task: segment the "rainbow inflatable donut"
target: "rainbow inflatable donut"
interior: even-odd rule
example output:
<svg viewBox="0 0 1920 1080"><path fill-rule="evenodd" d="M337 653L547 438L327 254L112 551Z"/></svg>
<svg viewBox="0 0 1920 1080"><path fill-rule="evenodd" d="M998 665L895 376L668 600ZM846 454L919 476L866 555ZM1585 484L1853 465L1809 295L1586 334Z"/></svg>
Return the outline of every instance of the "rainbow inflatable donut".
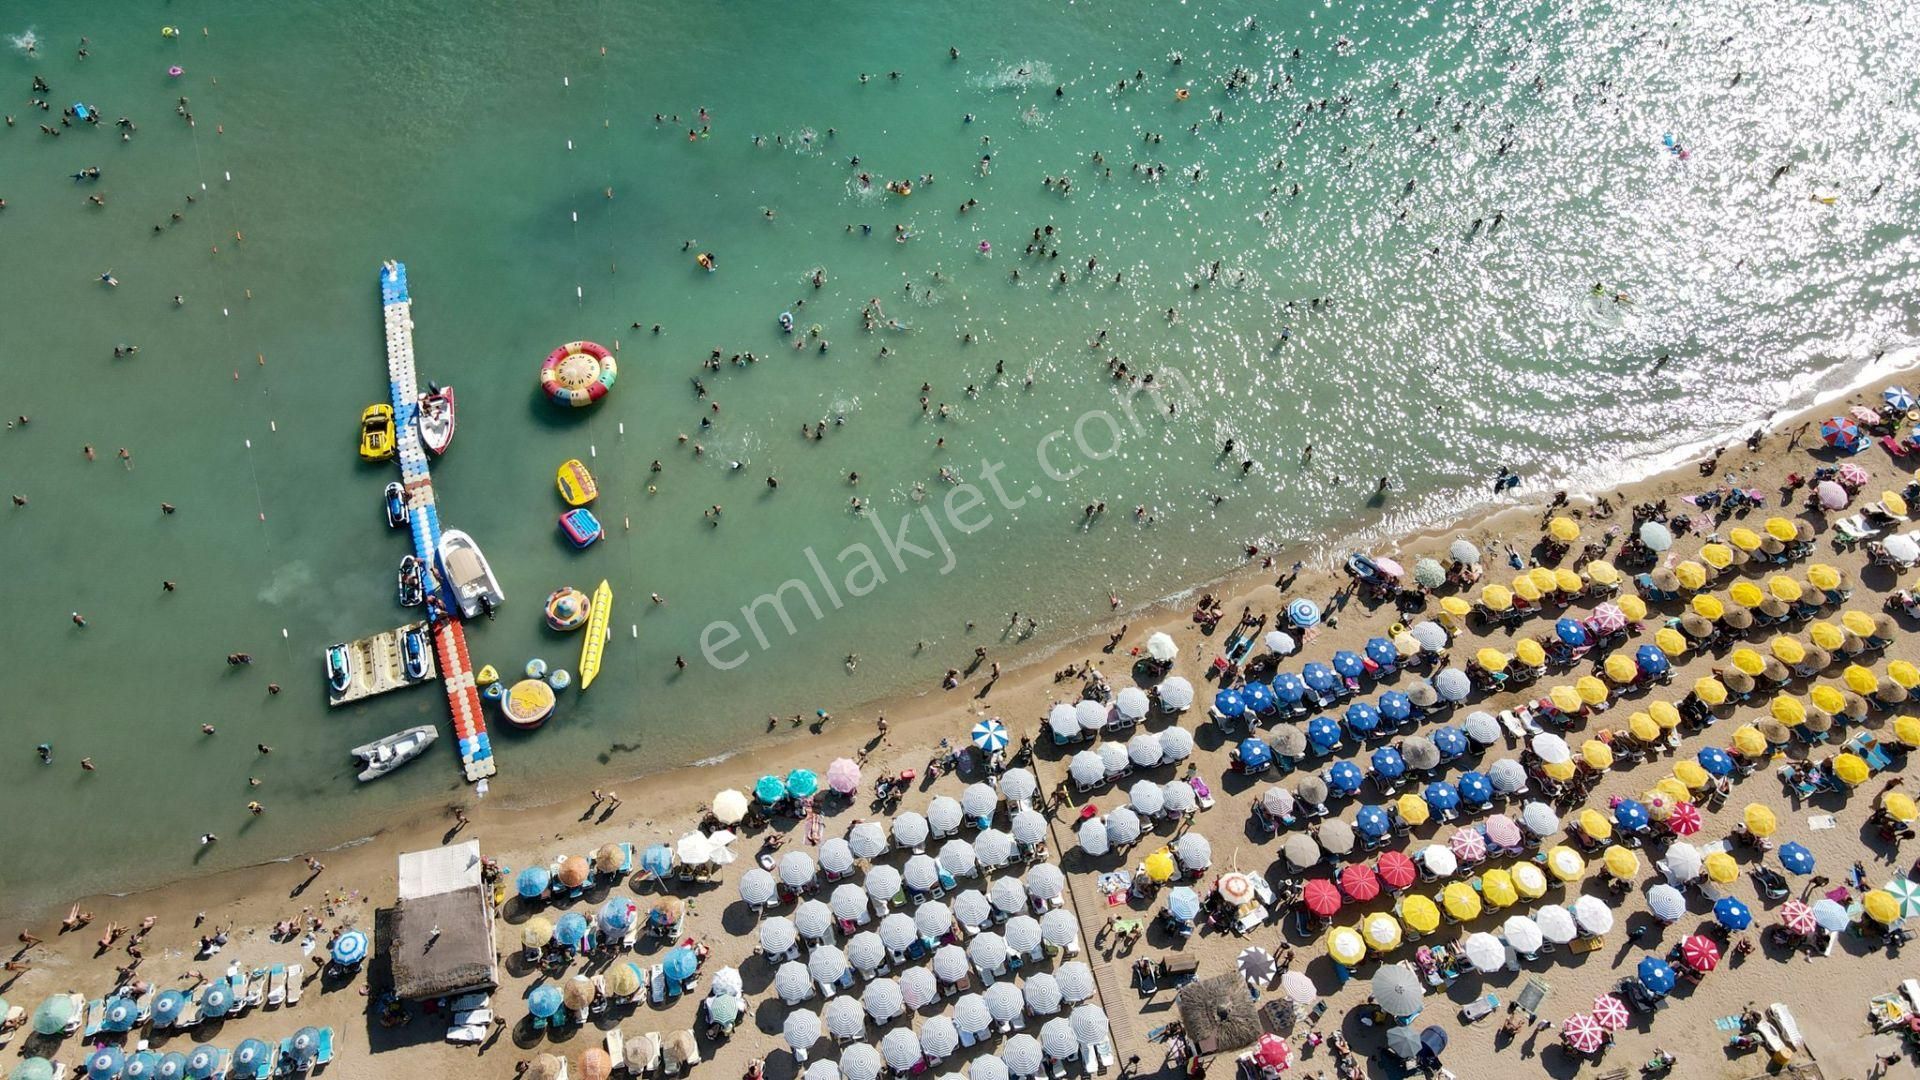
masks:
<svg viewBox="0 0 1920 1080"><path fill-rule="evenodd" d="M593 342L575 341L557 348L545 359L540 371L540 386L554 403L576 407L586 407L604 397L614 385L617 375L617 364L609 350Z"/></svg>

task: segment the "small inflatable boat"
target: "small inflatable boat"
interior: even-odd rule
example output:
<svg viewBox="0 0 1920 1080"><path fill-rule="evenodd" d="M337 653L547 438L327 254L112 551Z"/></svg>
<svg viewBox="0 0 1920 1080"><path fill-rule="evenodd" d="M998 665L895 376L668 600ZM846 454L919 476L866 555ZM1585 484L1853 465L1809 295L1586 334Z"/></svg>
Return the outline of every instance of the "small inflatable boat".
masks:
<svg viewBox="0 0 1920 1080"><path fill-rule="evenodd" d="M364 766L357 778L364 783L384 776L417 757L436 741L438 733L434 726L422 725L398 732L353 749L350 753Z"/></svg>

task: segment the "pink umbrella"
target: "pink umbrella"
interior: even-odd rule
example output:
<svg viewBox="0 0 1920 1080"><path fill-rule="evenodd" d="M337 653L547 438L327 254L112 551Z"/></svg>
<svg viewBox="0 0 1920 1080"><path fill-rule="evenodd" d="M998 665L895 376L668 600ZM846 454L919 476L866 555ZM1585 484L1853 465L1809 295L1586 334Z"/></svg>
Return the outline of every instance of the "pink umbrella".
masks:
<svg viewBox="0 0 1920 1080"><path fill-rule="evenodd" d="M1255 1057L1262 1064L1271 1068L1282 1070L1289 1068L1293 1060L1292 1046L1285 1040L1270 1033L1263 1034L1255 1049Z"/></svg>
<svg viewBox="0 0 1920 1080"><path fill-rule="evenodd" d="M1573 1014L1562 1023L1562 1036L1566 1044L1577 1053L1591 1053L1598 1050L1605 1041L1606 1031L1591 1014Z"/></svg>
<svg viewBox="0 0 1920 1080"><path fill-rule="evenodd" d="M1588 620L1589 626L1603 635L1618 632L1626 627L1628 620L1624 612L1617 604L1609 602L1596 608Z"/></svg>
<svg viewBox="0 0 1920 1080"><path fill-rule="evenodd" d="M1699 832L1704 824L1701 813L1696 805L1687 801L1676 802L1666 822L1667 826L1676 836L1687 836Z"/></svg>
<svg viewBox="0 0 1920 1080"><path fill-rule="evenodd" d="M1818 500L1823 508L1830 510L1836 510L1844 508L1848 504L1849 497L1845 489L1838 484L1830 481L1820 481L1816 488Z"/></svg>
<svg viewBox="0 0 1920 1080"><path fill-rule="evenodd" d="M1872 477L1863 467L1851 462L1840 465L1837 475L1839 482L1844 486L1860 487L1868 483Z"/></svg>
<svg viewBox="0 0 1920 1080"><path fill-rule="evenodd" d="M1874 425L1880 424L1883 419L1879 412L1867 406L1857 405L1850 410L1850 415L1865 424Z"/></svg>
<svg viewBox="0 0 1920 1080"><path fill-rule="evenodd" d="M1622 1031L1630 1025L1630 1016L1624 1003L1617 997L1612 994L1602 994L1594 1000L1592 1018L1599 1026L1608 1031Z"/></svg>
<svg viewBox="0 0 1920 1080"><path fill-rule="evenodd" d="M1382 557L1374 560L1374 565L1379 571L1388 577L1397 579L1403 577L1405 573L1404 568L1396 561L1390 558Z"/></svg>
<svg viewBox="0 0 1920 1080"><path fill-rule="evenodd" d="M1496 814L1486 819L1484 826L1487 838L1501 847L1514 848L1519 847L1523 839L1518 824L1510 817L1504 814Z"/></svg>
<svg viewBox="0 0 1920 1080"><path fill-rule="evenodd" d="M847 758L839 758L829 764L826 774L827 783L834 790L843 794L853 794L858 790L861 778L861 770L856 762Z"/></svg>
<svg viewBox="0 0 1920 1080"><path fill-rule="evenodd" d="M1449 839L1448 847L1460 861L1470 862L1485 858L1487 849L1485 837L1476 829L1462 828L1455 831Z"/></svg>
<svg viewBox="0 0 1920 1080"><path fill-rule="evenodd" d="M1715 942L1703 935L1695 934L1684 939L1681 944L1682 959L1688 966L1702 973L1710 971L1717 966L1720 956L1719 950Z"/></svg>
<svg viewBox="0 0 1920 1080"><path fill-rule="evenodd" d="M1782 924L1791 932L1798 935L1810 935L1816 928L1817 924L1810 907L1799 900L1790 900L1782 906L1779 912Z"/></svg>

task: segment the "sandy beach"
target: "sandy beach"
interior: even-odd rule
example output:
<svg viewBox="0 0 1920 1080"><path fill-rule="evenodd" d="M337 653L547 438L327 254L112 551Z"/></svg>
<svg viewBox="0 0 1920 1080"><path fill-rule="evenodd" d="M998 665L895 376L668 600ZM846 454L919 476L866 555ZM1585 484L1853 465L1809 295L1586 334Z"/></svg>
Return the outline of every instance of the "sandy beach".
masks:
<svg viewBox="0 0 1920 1080"><path fill-rule="evenodd" d="M833 717L821 732L770 738L727 759L621 784L616 805L573 791L535 808L469 802L439 818L401 822L351 849L318 853L323 871L292 860L189 881L144 894L84 898L89 925L60 934L57 911L20 928L45 940L22 951L0 994L29 1008L51 993L103 995L126 960L125 937L101 949L101 932L154 918L138 974L166 987L191 969L300 960L298 938L271 940L276 922L317 919L321 957L330 930L374 927L376 910L392 903L396 853L455 839L477 839L486 855L512 867L544 864L559 853L588 853L604 842L668 843L697 824L715 790L858 755L867 781L913 768L921 775L899 809L922 810L933 795L956 795L979 774L925 778L938 741L962 744L976 719L991 715L1034 740L1042 796L1065 782L1068 747L1053 746L1042 720L1053 703L1076 700L1081 680L1057 677L1066 666L1101 668L1116 688L1134 684L1128 670L1150 632L1171 633L1180 650L1171 672L1192 679L1202 700L1177 720L1151 719L1149 731L1176 724L1196 734L1192 766L1217 801L1180 830L1210 840L1213 866L1196 890L1229 868L1263 873L1278 886L1287 877L1279 846L1304 824L1272 838L1249 824L1252 808L1271 785L1296 786L1300 775L1251 779L1229 768L1232 741L1206 718L1207 666L1221 645L1179 610L1134 611L1041 661L987 682L982 671L947 693L936 691ZM1733 1078L1760 1074L1763 1054L1731 1055L1716 1020L1782 1001L1798 1015L1810 1076L1869 1077L1897 1042L1868 1034L1866 999L1893 989L1912 967L1883 953L1880 937L1844 932L1827 957L1760 946L1677 991L1664 1011L1635 1014L1600 1062L1568 1055L1555 1031L1498 1032L1522 986L1536 977L1552 987L1539 1017L1555 1024L1613 988L1643 956L1663 954L1713 916L1698 897L1673 926L1646 914L1654 844L1628 892L1609 892L1596 850L1586 878L1549 902L1601 896L1618 921L1597 950L1559 951L1486 976L1471 973L1428 995L1418 1025L1438 1024L1452 1036L1443 1061L1455 1075L1594 1075L1640 1065L1660 1047L1681 1055L1675 1075ZM1192 956L1202 976L1230 972L1242 948L1260 944L1310 976L1327 1007L1323 1018L1293 1031L1298 1075L1334 1074L1327 1047L1308 1048L1307 1033L1342 1034L1363 1059L1381 1047L1381 1028L1363 1021L1373 960L1343 985L1318 934L1300 935L1290 914L1241 937L1205 927L1182 946L1151 920L1141 941L1117 945L1104 930L1108 915L1151 917L1164 899L1098 907L1097 875L1131 867L1173 835L1170 821L1120 859L1077 851L1072 825L1086 802L1106 812L1126 800L1125 792L1101 785L1052 814L1052 859L1065 868L1088 959L1111 971L1098 1000L1112 1020L1118 1057L1141 1056L1140 1073L1171 1070L1147 1035L1176 1017L1168 991L1143 999L1128 988L1126 966L1143 957ZM384 1026L368 1015L369 975L313 983L297 1009L261 1011L192 1035L155 1038L161 1048L289 1035L296 1024L332 1025L340 1036L331 1074L371 1078L402 1070L504 1077L543 1051L578 1061L614 1025L631 1034L695 1026L696 999L610 1012L558 1035L530 1031L523 996L537 974L511 958L493 1003L507 1026L478 1051L440 1043L444 1019L417 1010L405 1025ZM1829 515L1778 506L1783 481L1833 462L1818 440L1818 420L1852 404L1843 400L1777 423L1758 449L1727 448L1710 478L1694 466L1570 501L1584 543L1625 524L1628 507L1711 489L1729 478L1768 497L1749 525L1777 511L1816 527L1816 553L1781 572L1803 579L1811 561L1839 567L1855 591L1846 608L1874 613L1899 580L1885 567L1869 567L1864 549L1834 551ZM1726 838L1749 801L1773 808L1780 823L1774 842L1804 844L1825 876L1842 883L1857 860L1875 887L1905 868L1914 852L1881 842L1868 820L1882 784L1908 782L1896 773L1802 801L1787 795L1770 762L1736 785L1724 808L1709 812L1696 844ZM771 973L756 947L754 914L738 899L744 857L711 882L677 890L692 903L686 932L712 948L704 971L739 966L750 1003L744 1022L723 1045L703 1044L702 1074L735 1076L760 1059L771 1077L795 1073L780 1033L785 1010L769 988ZM1286 668L1361 646L1400 619L1392 607L1333 601L1342 580L1316 567L1282 590L1256 558L1241 577L1213 586L1229 625L1242 606L1273 616L1303 596L1332 612ZM1703 746L1724 746L1734 728L1766 714L1764 693L1639 765L1602 772L1584 805L1605 808L1610 797L1636 798ZM1542 536L1543 507L1515 507L1457 529L1371 551L1410 564L1464 536L1492 553L1509 541L1524 551ZM1678 700L1707 669L1726 666L1725 652L1677 661L1670 685L1632 696L1567 733L1573 744L1656 700ZM1873 474L1854 506L1906 485L1909 471L1875 445L1852 460ZM1475 694L1462 709L1507 710L1585 672L1585 664L1520 693ZM84 1058L80 1039L49 1042L17 1031L7 1059L38 1049L71 1066ZM1469 630L1447 649L1456 666L1484 645L1511 649L1507 633ZM866 794L825 814L824 835L837 836L869 813ZM1776 919L1745 876L1726 889L1754 907L1753 940ZM500 912L502 944L510 951L533 908L511 898ZM1882 656L1861 660L1883 673L1888 659L1920 660L1909 622ZM1444 925L1420 944L1446 944L1465 932L1501 928L1492 912L1461 926ZM1430 822L1387 847L1412 850L1454 831ZM1660 619L1684 607L1658 603L1625 652L1651 641ZM1458 1010L1491 995L1500 1003L1489 1018L1468 1025ZM650 907L659 887L621 882L610 890ZM1337 924L1390 908L1385 896L1341 910ZM218 957L194 960L201 935L229 932ZM787 851L808 846L798 822L777 820ZM1518 635L1552 634L1552 621L1537 616L1520 623ZM1365 762L1368 751L1351 739L1329 759ZM1510 579L1502 554L1488 554L1489 583ZM1891 742L1891 719L1880 713L1863 726ZM1705 591L1757 578L1734 567ZM1682 535L1671 555L1690 559L1702 541ZM610 894L604 889L560 909L590 910ZM1761 863L1759 851L1734 846L1743 871ZM1486 750L1486 760L1520 752L1511 738ZM1188 770L1165 765L1144 775L1165 782ZM1783 748L1789 761L1810 756L1798 740ZM1568 613L1583 618L1598 601L1582 598ZM1234 1067L1226 1054L1208 1065L1214 1076ZM1597 498L1613 504L1615 517L1595 517ZM737 842L745 855L763 840L753 833ZM1351 807L1336 798L1333 816L1352 819ZM1879 385L1853 397L1877 405Z"/></svg>

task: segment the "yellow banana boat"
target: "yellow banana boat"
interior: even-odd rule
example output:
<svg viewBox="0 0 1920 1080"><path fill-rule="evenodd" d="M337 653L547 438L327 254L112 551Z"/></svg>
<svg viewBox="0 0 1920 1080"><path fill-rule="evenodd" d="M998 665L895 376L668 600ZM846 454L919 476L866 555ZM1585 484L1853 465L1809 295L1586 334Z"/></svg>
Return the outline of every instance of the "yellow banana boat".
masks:
<svg viewBox="0 0 1920 1080"><path fill-rule="evenodd" d="M582 692L589 688L600 670L604 648L610 637L609 624L613 598L613 593L608 582L603 579L596 588L592 596L589 620L578 666L580 679L579 685Z"/></svg>

